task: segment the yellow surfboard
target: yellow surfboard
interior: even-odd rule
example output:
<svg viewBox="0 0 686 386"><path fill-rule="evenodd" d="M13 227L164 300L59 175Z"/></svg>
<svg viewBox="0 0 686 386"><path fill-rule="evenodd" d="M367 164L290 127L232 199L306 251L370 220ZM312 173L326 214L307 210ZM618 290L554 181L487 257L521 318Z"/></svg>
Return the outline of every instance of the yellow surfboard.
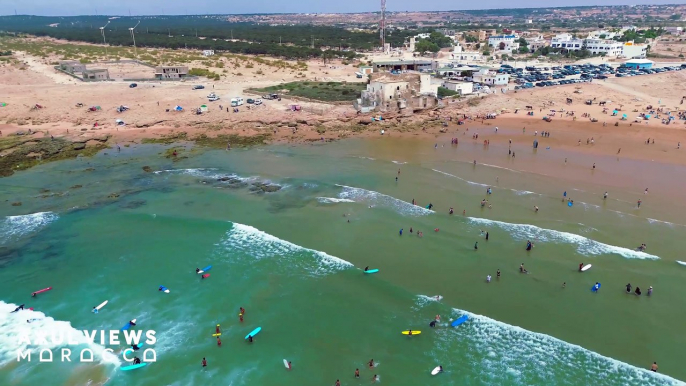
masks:
<svg viewBox="0 0 686 386"><path fill-rule="evenodd" d="M216 333L211 335L214 337L221 336L221 333Z"/></svg>
<svg viewBox="0 0 686 386"><path fill-rule="evenodd" d="M409 329L408 331L402 331L403 336L404 335L418 335L421 334L421 331L417 331L413 330L412 329L411 334L410 333Z"/></svg>

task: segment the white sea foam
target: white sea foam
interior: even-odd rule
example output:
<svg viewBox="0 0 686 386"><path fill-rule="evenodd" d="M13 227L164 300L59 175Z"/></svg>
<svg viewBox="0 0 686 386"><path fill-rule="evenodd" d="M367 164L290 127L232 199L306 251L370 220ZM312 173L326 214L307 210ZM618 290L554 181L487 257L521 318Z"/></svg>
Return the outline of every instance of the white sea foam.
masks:
<svg viewBox="0 0 686 386"><path fill-rule="evenodd" d="M218 170L217 168L190 168L186 169L171 169L156 171L152 172L155 174L162 174L166 173L171 174L184 174L201 177L205 177L212 172Z"/></svg>
<svg viewBox="0 0 686 386"><path fill-rule="evenodd" d="M395 164L401 165L406 164L408 163L406 162L393 160L392 162Z"/></svg>
<svg viewBox="0 0 686 386"><path fill-rule="evenodd" d="M324 274L354 267L352 263L328 254L324 252L302 247L259 230L251 226L238 223L234 223L221 244L229 250L242 252L256 259L278 258L283 259L287 259L289 266L299 265L304 269L309 263L301 261L298 263L297 259L302 259L302 253L307 254L312 256L319 264L315 270L309 270L313 274Z"/></svg>
<svg viewBox="0 0 686 386"><path fill-rule="evenodd" d="M618 384L647 385L684 385L681 381L665 375L651 372L594 352L577 345L566 342L545 334L529 331L520 327L514 326L480 315L457 309L452 310L458 315L469 315L469 321L452 332L460 335L460 340L464 337L475 352L494 352L493 356L489 355L481 360L480 366L490 369L489 373L495 376L501 371L508 372L516 378L531 379L534 374L536 378L558 379L562 376L576 377L580 384L586 383L582 379L593 380L593 385L614 385Z"/></svg>
<svg viewBox="0 0 686 386"><path fill-rule="evenodd" d="M521 173L520 171L512 169L505 167L498 166L496 165L492 165L483 163L479 165L481 165L494 168L502 169L510 171L516 173Z"/></svg>
<svg viewBox="0 0 686 386"><path fill-rule="evenodd" d="M618 254L626 258L645 259L659 259L659 257L648 253L602 243L577 234L542 228L528 224L516 224L480 218L468 217L469 221L484 226L497 226L509 232L513 238L520 239L527 239L539 242L543 241L567 243L572 244L577 246L577 251L581 254L587 255Z"/></svg>
<svg viewBox="0 0 686 386"><path fill-rule="evenodd" d="M47 317L42 312L27 310L21 310L15 313L11 313L18 305L0 302L0 364L6 364L12 362L16 363L18 350L31 352L31 362L37 362L36 356L43 349L47 349L53 352L54 361L60 360L61 356L60 351L53 351L62 348L70 348L72 352L71 359L77 362L80 351L73 345L67 345L67 336L78 342L79 347L92 349L94 356L94 360L107 364L120 365L120 360L112 353L105 351L106 348L96 343L91 342L81 331L72 327L69 321L56 321L51 317ZM51 336L55 336L57 341L61 336L65 337L65 342L61 344L54 342ZM20 337L29 337L31 344L21 341ZM48 338L44 340L38 339L39 334L45 334ZM26 321L31 319L37 319L30 323Z"/></svg>
<svg viewBox="0 0 686 386"><path fill-rule="evenodd" d="M317 197L317 200L321 203L354 203L355 201L350 199L342 198L321 197Z"/></svg>
<svg viewBox="0 0 686 386"><path fill-rule="evenodd" d="M522 328L504 323L485 316L458 309L452 309L452 319L465 315L469 317L468 321L457 328L435 329L436 338L432 350L432 355L447 369L458 367L469 362L471 366L489 370L480 372L482 384L508 384L512 385L547 384L556 384L555 380L567 379L569 384L592 384L596 386L633 385L649 386L668 385L684 385L684 383L671 377L639 368L545 334L533 332ZM428 304L428 296L418 295L415 304L421 308ZM460 344L460 350L455 351L455 342Z"/></svg>
<svg viewBox="0 0 686 386"><path fill-rule="evenodd" d="M0 245L4 245L8 243L16 240L31 233L33 233L47 226L58 219L58 215L52 212L39 212L25 215L9 216L0 221Z"/></svg>
<svg viewBox="0 0 686 386"><path fill-rule="evenodd" d="M449 173L441 171L436 169L432 169L432 171L438 172L438 173L446 175L463 181L468 183L468 184L486 187L492 186L490 185L484 184L471 181L467 180Z"/></svg>
<svg viewBox="0 0 686 386"><path fill-rule="evenodd" d="M435 212L421 206L415 205L381 193L364 189L337 184L336 186L342 187L343 189L338 198L353 200L355 202L363 202L372 206L389 207L401 214L412 215L417 216L430 214Z"/></svg>

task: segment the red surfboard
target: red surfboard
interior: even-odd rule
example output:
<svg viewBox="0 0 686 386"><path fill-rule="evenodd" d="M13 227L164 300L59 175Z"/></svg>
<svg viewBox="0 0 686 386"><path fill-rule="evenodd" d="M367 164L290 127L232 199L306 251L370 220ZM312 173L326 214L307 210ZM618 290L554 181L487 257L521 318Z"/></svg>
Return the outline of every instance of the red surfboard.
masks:
<svg viewBox="0 0 686 386"><path fill-rule="evenodd" d="M33 293L32 294L33 298L34 297L38 294L49 291L50 290L52 290L52 287L47 287L49 288L45 288L40 290Z"/></svg>
<svg viewBox="0 0 686 386"><path fill-rule="evenodd" d="M211 275L209 274L203 274L202 277L203 279L208 277Z"/></svg>

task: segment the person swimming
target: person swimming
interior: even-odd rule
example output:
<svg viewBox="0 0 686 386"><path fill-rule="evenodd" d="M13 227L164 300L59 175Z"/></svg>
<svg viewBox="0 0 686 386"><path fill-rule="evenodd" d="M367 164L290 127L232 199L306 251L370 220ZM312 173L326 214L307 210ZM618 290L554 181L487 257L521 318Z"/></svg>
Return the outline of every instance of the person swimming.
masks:
<svg viewBox="0 0 686 386"><path fill-rule="evenodd" d="M633 292L638 296L642 295L641 294L641 292L640 287L636 287L635 291Z"/></svg>
<svg viewBox="0 0 686 386"><path fill-rule="evenodd" d="M474 249L474 250L478 250L478 242L475 242Z"/></svg>
<svg viewBox="0 0 686 386"><path fill-rule="evenodd" d="M436 324L436 321L434 320L435 321L431 321L429 325L431 328L434 328Z"/></svg>
<svg viewBox="0 0 686 386"><path fill-rule="evenodd" d="M580 263L579 266L579 272L581 272L584 264L582 263Z"/></svg>
<svg viewBox="0 0 686 386"><path fill-rule="evenodd" d="M10 313L14 313L19 311L20 310L24 310L25 304L21 304L20 306L16 307L16 309L15 310L10 312Z"/></svg>
<svg viewBox="0 0 686 386"><path fill-rule="evenodd" d="M450 206L449 213L451 216L454 212L453 208L451 207Z"/></svg>

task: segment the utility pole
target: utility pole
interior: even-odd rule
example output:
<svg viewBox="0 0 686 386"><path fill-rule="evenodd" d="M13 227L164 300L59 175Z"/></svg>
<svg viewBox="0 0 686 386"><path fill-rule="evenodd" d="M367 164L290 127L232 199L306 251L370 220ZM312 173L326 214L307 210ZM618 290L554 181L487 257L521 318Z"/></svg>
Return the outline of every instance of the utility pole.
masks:
<svg viewBox="0 0 686 386"><path fill-rule="evenodd" d="M380 39L382 51L386 50L385 49L385 30L386 14L385 16L386 8L386 0L381 0L381 18L379 26L380 26Z"/></svg>
<svg viewBox="0 0 686 386"><path fill-rule="evenodd" d="M315 36L311 35L312 42L311 44L311 48L314 49L314 37Z"/></svg>

